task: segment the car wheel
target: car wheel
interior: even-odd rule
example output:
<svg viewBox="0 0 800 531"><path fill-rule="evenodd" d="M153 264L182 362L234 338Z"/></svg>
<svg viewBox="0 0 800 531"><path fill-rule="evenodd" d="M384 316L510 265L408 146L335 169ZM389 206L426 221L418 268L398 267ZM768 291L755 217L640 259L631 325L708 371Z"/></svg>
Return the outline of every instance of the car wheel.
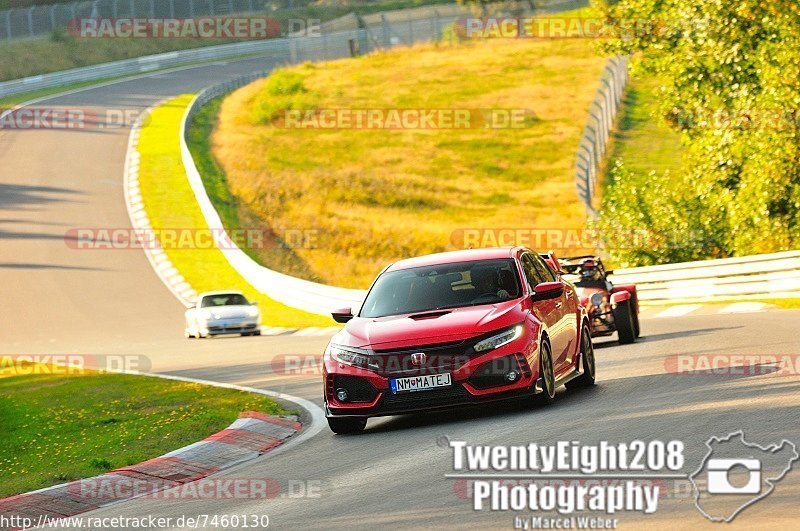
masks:
<svg viewBox="0 0 800 531"><path fill-rule="evenodd" d="M195 337L193 334L192 334L187 330L185 330L184 333L184 337L187 339L191 339Z"/></svg>
<svg viewBox="0 0 800 531"><path fill-rule="evenodd" d="M255 336L262 336L260 328L253 332L254 337Z"/></svg>
<svg viewBox="0 0 800 531"><path fill-rule="evenodd" d="M635 333L633 321L632 308L629 300L617 304L613 311L614 320L617 331L620 344L629 344L635 342Z"/></svg>
<svg viewBox="0 0 800 531"><path fill-rule="evenodd" d="M330 429L335 433L340 434L351 434L363 431L367 423L367 418L362 418L345 417L341 418L327 418Z"/></svg>
<svg viewBox="0 0 800 531"><path fill-rule="evenodd" d="M596 362L593 346L588 327L584 326L582 331L581 348L581 361L583 370L583 374L579 377L567 383L566 387L571 389L573 388L588 387L595 384Z"/></svg>
<svg viewBox="0 0 800 531"><path fill-rule="evenodd" d="M634 334L635 338L640 337L640 329L639 314L639 310L638 301L635 301L632 307L632 312L634 328Z"/></svg>
<svg viewBox="0 0 800 531"><path fill-rule="evenodd" d="M535 395L535 401L540 404L549 404L554 400L555 394L555 378L552 360L551 350L547 342L543 342L541 346L541 352L539 357L540 361L540 376L542 383L542 392Z"/></svg>

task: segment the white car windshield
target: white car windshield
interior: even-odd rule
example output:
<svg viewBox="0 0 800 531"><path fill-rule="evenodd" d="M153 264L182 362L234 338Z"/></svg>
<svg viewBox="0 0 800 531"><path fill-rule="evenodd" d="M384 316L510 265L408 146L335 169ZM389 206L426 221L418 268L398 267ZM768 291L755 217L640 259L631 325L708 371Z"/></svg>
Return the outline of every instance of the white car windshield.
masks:
<svg viewBox="0 0 800 531"><path fill-rule="evenodd" d="M220 294L218 295L211 295L203 297L201 304L202 308L209 307L235 305L245 305L249 304L246 298L240 294Z"/></svg>

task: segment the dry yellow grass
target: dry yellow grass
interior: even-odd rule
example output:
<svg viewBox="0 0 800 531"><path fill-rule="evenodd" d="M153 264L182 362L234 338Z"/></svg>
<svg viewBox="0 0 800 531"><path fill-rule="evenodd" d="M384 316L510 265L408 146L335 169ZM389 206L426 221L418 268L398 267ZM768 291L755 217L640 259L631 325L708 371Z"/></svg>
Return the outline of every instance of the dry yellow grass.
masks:
<svg viewBox="0 0 800 531"><path fill-rule="evenodd" d="M325 130L287 129L263 123L263 109L273 104L264 79L234 92L222 105L218 126L212 137L212 152L225 172L232 191L261 223L278 231L285 228L318 230L317 248L291 250L307 267L305 276L331 284L364 288L387 262L413 255L456 248L451 235L462 228L583 228L586 216L576 197L573 178L575 152L604 63L587 40L528 40L496 39L453 46L425 45L350 59L292 67L306 90L304 101L312 101L317 109L407 109L528 109L536 116L524 128L445 130ZM265 263L280 261L265 255Z"/></svg>

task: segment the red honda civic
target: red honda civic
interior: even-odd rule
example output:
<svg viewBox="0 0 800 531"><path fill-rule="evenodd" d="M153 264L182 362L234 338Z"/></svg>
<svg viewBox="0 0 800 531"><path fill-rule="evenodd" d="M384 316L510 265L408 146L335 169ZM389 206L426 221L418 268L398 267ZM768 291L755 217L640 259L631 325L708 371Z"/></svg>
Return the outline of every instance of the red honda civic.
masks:
<svg viewBox="0 0 800 531"><path fill-rule="evenodd" d="M367 418L473 405L495 400L514 398L551 402L559 385L588 386L595 382L595 361L587 317L572 284L560 278L544 257L524 247L467 250L443 253L402 260L387 267L374 282L356 316L348 308L333 313L334 320L348 324L333 337L324 354L324 403L330 429L337 433L354 433L365 429Z"/></svg>

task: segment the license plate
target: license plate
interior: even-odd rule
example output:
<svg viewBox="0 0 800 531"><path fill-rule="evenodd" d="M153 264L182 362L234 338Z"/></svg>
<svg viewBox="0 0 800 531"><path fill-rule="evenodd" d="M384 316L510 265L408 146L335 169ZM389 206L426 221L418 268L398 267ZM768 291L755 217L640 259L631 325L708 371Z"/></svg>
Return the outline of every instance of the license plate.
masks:
<svg viewBox="0 0 800 531"><path fill-rule="evenodd" d="M424 391L442 387L450 386L452 382L450 373L444 373L442 374L426 375L410 377L391 379L390 384L391 390L393 394L407 392Z"/></svg>

